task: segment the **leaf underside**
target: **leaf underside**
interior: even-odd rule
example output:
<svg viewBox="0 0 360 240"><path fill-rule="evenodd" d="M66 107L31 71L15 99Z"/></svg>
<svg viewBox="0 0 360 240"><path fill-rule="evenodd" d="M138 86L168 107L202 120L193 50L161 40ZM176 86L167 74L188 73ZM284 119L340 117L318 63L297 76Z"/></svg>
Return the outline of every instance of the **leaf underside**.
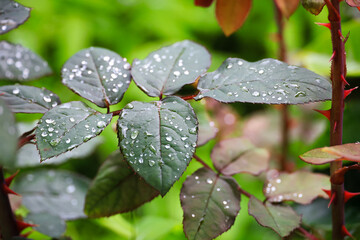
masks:
<svg viewBox="0 0 360 240"><path fill-rule="evenodd" d="M51 69L49 68L48 63L39 56L28 49L20 45L11 44L6 41L0 41L0 79L12 80L17 81L23 82L43 77L52 73Z"/></svg>
<svg viewBox="0 0 360 240"><path fill-rule="evenodd" d="M26 7L25 7L17 2L10 0L1 0L0 5L0 11L1 9L0 18L0 35L8 32L12 30L22 24L29 18L31 9Z"/></svg>
<svg viewBox="0 0 360 240"><path fill-rule="evenodd" d="M2 139L0 146L0 166L11 167L14 165L14 161L16 157L16 153L18 140L17 135L17 130L15 127L15 119L12 113L4 101L0 98L0 139Z"/></svg>
<svg viewBox="0 0 360 240"><path fill-rule="evenodd" d="M123 58L116 53L102 48L91 47L80 51L71 57L64 65L62 69L62 82L77 94L91 101L100 107L106 107L120 102L130 83L131 78L130 71L130 65L125 58Z"/></svg>
<svg viewBox="0 0 360 240"><path fill-rule="evenodd" d="M9 106L13 112L18 113L44 113L53 107L54 107L61 103L59 97L52 92L46 89L42 89L30 86L12 85L4 86L0 87L0 98L6 101Z"/></svg>
<svg viewBox="0 0 360 240"><path fill-rule="evenodd" d="M101 167L97 175L93 181L87 194L85 204L85 213L90 217L103 217L134 210L141 205L159 195L159 192L150 186L142 179L137 175L133 171L128 165L119 150L108 158Z"/></svg>
<svg viewBox="0 0 360 240"><path fill-rule="evenodd" d="M151 53L143 60L134 59L131 73L136 84L148 95L154 97L165 95L172 95L182 88L184 85L194 83L199 76L205 72L209 68L211 61L211 57L207 50L200 45L190 41L186 40L160 49Z"/></svg>
<svg viewBox="0 0 360 240"><path fill-rule="evenodd" d="M184 227L184 231L188 239L196 240L197 239L201 240L212 239L227 231L233 224L240 209L240 193L238 190L238 185L234 179L220 176L217 176L213 171L202 168L197 171L184 182L180 195L181 203L184 213L184 218L183 223Z"/></svg>
<svg viewBox="0 0 360 240"><path fill-rule="evenodd" d="M118 121L118 129L119 143L121 150L130 166L148 183L156 189L163 195L168 191L175 181L179 179L190 161L195 150L197 138L197 120L194 112L190 105L179 97L167 97L160 101L148 103L140 102L133 102L127 105L123 110Z"/></svg>
<svg viewBox="0 0 360 240"><path fill-rule="evenodd" d="M37 141L37 146L42 160L48 159L71 150L85 142L86 142L100 134L110 122L112 118L112 114L102 114L88 107L83 102L70 102L60 105L59 105L45 113L39 122L35 132Z"/></svg>
<svg viewBox="0 0 360 240"><path fill-rule="evenodd" d="M299 104L311 102L323 101L331 99L331 83L326 79L306 69L289 65L283 62L273 59L264 59L260 61L252 63L236 58L229 58L215 71L207 74L200 78L198 85L200 92L194 99L198 100L204 97L210 97L222 102L244 102L270 104Z"/></svg>

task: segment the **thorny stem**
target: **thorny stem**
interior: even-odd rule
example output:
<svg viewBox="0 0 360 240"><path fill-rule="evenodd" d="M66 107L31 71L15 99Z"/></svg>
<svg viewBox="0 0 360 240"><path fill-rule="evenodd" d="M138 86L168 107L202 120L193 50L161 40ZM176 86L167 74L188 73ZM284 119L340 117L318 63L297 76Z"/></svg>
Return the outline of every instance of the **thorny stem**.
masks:
<svg viewBox="0 0 360 240"><path fill-rule="evenodd" d="M289 141L289 119L288 106L286 105L282 105L281 108L282 123L281 134L282 135L281 150L282 152L280 156L280 169L281 171L285 171L288 169L287 164L287 160ZM281 11L278 6L274 0L274 3L276 15L276 21L278 29L277 39L279 44L278 55L279 60L286 62L287 60L287 56L286 45L285 43L283 34L284 30L284 17Z"/></svg>
<svg viewBox="0 0 360 240"><path fill-rule="evenodd" d="M7 239L12 239L12 237L17 236L20 234L19 233L16 222L15 217L12 211L10 203L8 196L9 195L2 190L2 185L5 181L2 168L0 165L0 239L9 240Z"/></svg>
<svg viewBox="0 0 360 240"><path fill-rule="evenodd" d="M212 170L212 168L208 165L199 157L195 154L194 153L193 158L200 163L206 168Z"/></svg>
<svg viewBox="0 0 360 240"><path fill-rule="evenodd" d="M343 121L344 101L344 83L341 78L346 76L346 62L344 44L342 40L341 27L341 22L339 12L340 7L339 4L339 0L326 0L326 2L329 12L328 18L331 25L331 36L334 55L331 67L332 93L332 103L330 125L330 145L333 146L342 144ZM332 240L341 240L345 238L341 228L345 225L344 210L344 184L331 184L331 188L332 194L335 194L335 198L332 205ZM333 176L337 170L342 168L342 161L331 162L330 169L331 176Z"/></svg>
<svg viewBox="0 0 360 240"><path fill-rule="evenodd" d="M242 194L249 198L251 198L253 195L249 193L243 189L239 187L238 188L238 189L241 193Z"/></svg>
<svg viewBox="0 0 360 240"><path fill-rule="evenodd" d="M18 141L18 149L19 149L23 146L31 142L31 140L35 139L35 134L30 134L32 135L25 136L21 136Z"/></svg>
<svg viewBox="0 0 360 240"><path fill-rule="evenodd" d="M318 240L315 236L310 233L303 228L301 227L299 227L298 230L300 232L308 239L311 240Z"/></svg>

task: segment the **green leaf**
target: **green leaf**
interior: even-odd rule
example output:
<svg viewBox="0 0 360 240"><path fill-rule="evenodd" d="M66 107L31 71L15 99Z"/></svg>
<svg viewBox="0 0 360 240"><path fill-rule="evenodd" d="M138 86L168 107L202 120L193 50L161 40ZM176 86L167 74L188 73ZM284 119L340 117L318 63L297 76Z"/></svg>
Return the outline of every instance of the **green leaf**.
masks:
<svg viewBox="0 0 360 240"><path fill-rule="evenodd" d="M179 179L190 161L195 150L197 138L197 121L196 116L191 107L187 102L178 97L172 96L159 101L149 103L139 102L133 102L127 105L122 112L118 121L118 129L119 143L121 150L131 167L148 183L156 189L163 195L167 193L175 181Z"/></svg>
<svg viewBox="0 0 360 240"><path fill-rule="evenodd" d="M360 144L358 143L348 143L350 144L346 144L328 147L319 148L311 150L299 156L302 160L308 163L318 165L328 163L339 160L346 160L356 162L360 162Z"/></svg>
<svg viewBox="0 0 360 240"><path fill-rule="evenodd" d="M56 217L62 220L63 224L59 225L54 225L53 231L57 233L64 229L63 225L65 220L71 220L85 217L83 211L85 196L89 183L88 179L67 171L61 170L38 169L28 173L17 176L13 185L12 186L16 192L22 195L22 204L29 210L31 215L43 215L52 216L48 223L49 225L57 221ZM42 221L45 219L38 219L46 216L36 216L37 219ZM39 230L47 228L41 227Z"/></svg>
<svg viewBox="0 0 360 240"><path fill-rule="evenodd" d="M13 112L18 113L44 113L53 107L54 107L61 103L59 97L50 91L46 89L42 89L35 87L30 86L12 85L4 86L0 87L0 98L6 101L9 106Z"/></svg>
<svg viewBox="0 0 360 240"><path fill-rule="evenodd" d="M3 100L0 99L0 137L1 141L0 148L0 166L11 167L13 166L16 158L16 153L18 140L17 135L17 130L15 126L15 120L13 114Z"/></svg>
<svg viewBox="0 0 360 240"><path fill-rule="evenodd" d="M30 8L25 7L17 2L10 0L1 0L0 5L0 35L8 32L22 24L29 18L30 14Z"/></svg>
<svg viewBox="0 0 360 240"><path fill-rule="evenodd" d="M254 217L259 224L265 227L271 228L273 230L277 233L282 237L286 237L293 231L297 228L300 227L301 219L291 207L287 206L277 205L273 205L269 202L263 203L254 197L252 196L249 202L249 214Z"/></svg>
<svg viewBox="0 0 360 240"><path fill-rule="evenodd" d="M0 79L4 79L25 82L34 79L40 78L47 75L50 75L52 72L48 65L48 63L39 56L28 49L20 45L11 44L6 41L0 41Z"/></svg>
<svg viewBox="0 0 360 240"><path fill-rule="evenodd" d="M37 227L34 227L34 231L35 230L41 233L54 238L58 238L62 236L66 229L66 225L65 221L60 218L59 216L50 214L45 212L41 212L43 213L31 213L26 216L25 221L25 222L38 225Z"/></svg>
<svg viewBox="0 0 360 240"><path fill-rule="evenodd" d="M69 59L64 65L62 69L62 78L63 83L76 93L94 103L100 107L106 107L120 102L130 83L131 78L130 73L130 65L127 60L116 53L102 48L91 47L78 52Z"/></svg>
<svg viewBox="0 0 360 240"><path fill-rule="evenodd" d="M225 175L233 175L239 173L249 173L255 175L257 175L269 168L270 153L266 149L262 148L257 148L248 140L244 138L235 138L231 139L224 140L216 144L213 149L211 155L215 168Z"/></svg>
<svg viewBox="0 0 360 240"><path fill-rule="evenodd" d="M134 59L134 60L131 72L135 82L144 92L150 96L155 97L163 95L171 95L177 92L182 86L195 82L197 78L209 68L211 61L211 56L205 48L191 41L186 40L163 48L151 53L148 57L143 60Z"/></svg>
<svg viewBox="0 0 360 240"><path fill-rule="evenodd" d="M233 224L240 209L240 193L238 190L238 185L234 179L220 176L218 176L212 171L202 168L197 171L184 182L180 195L181 203L184 213L184 218L183 223L185 233L188 239L196 240L197 239L201 240L212 239L227 231Z"/></svg>
<svg viewBox="0 0 360 240"><path fill-rule="evenodd" d="M133 172L124 159L122 154L118 151L117 151L108 158L101 167L97 175L93 181L87 194L85 204L85 213L90 217L105 217L134 210L141 205L151 200L160 194L150 186L146 182Z"/></svg>
<svg viewBox="0 0 360 240"><path fill-rule="evenodd" d="M102 114L88 107L83 102L70 102L60 105L59 105L45 113L41 119L35 132L37 141L37 146L42 160L48 159L71 150L76 147L98 135L99 135L110 122L112 118L112 114Z"/></svg>
<svg viewBox="0 0 360 240"><path fill-rule="evenodd" d="M319 197L328 198L327 194L321 189L330 189L330 178L328 175L312 173L313 172L298 171L290 174L283 173L268 180L265 184L264 193L270 203L271 202L294 201L301 204L308 204L312 202L315 198Z"/></svg>
<svg viewBox="0 0 360 240"><path fill-rule="evenodd" d="M289 65L283 62L273 59L264 59L260 61L252 63L241 59L233 58L229 58L215 71L207 74L200 78L198 85L200 91L199 95L194 98L198 100L205 97L210 97L222 102L243 102L273 104L299 104L311 102L322 101L331 99L331 83L326 79L306 69Z"/></svg>

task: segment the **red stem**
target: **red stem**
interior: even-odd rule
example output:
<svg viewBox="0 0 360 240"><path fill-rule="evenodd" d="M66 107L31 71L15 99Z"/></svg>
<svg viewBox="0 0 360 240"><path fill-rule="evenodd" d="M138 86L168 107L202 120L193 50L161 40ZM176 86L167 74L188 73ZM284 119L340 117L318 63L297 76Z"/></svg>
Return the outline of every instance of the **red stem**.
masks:
<svg viewBox="0 0 360 240"><path fill-rule="evenodd" d="M202 159L195 154L194 153L193 158L203 165L204 167L208 169L213 171L211 167L205 163Z"/></svg>
<svg viewBox="0 0 360 240"><path fill-rule="evenodd" d="M332 93L332 103L330 124L331 128L330 137L330 145L333 146L342 144L343 124L344 98L344 82L341 77L345 77L346 62L345 55L344 44L341 37L341 23L339 13L339 0L326 0L326 2L329 12L328 18L331 25L331 36L334 55L331 67ZM344 184L331 184L331 192L336 196L332 205L332 240L340 240L345 239L341 228L345 225L344 210ZM337 161L330 164L330 171L332 177L338 169L342 168L342 161Z"/></svg>
<svg viewBox="0 0 360 240"><path fill-rule="evenodd" d="M35 134L30 134L32 135L24 136L20 137L18 143L18 149L19 149L23 146L31 142L31 140L35 139Z"/></svg>
<svg viewBox="0 0 360 240"><path fill-rule="evenodd" d="M315 236L310 233L303 228L301 227L298 228L298 229L307 239L314 240L318 240Z"/></svg>
<svg viewBox="0 0 360 240"><path fill-rule="evenodd" d="M180 97L184 100L191 100L195 98L193 97L195 97L199 94L195 94L193 95Z"/></svg>
<svg viewBox="0 0 360 240"><path fill-rule="evenodd" d="M2 190L2 186L5 182L2 167L0 167L0 236L1 234L0 239L12 239L12 237L20 235L19 234L19 233L16 222L15 217L12 211L10 203L8 196L9 195Z"/></svg>

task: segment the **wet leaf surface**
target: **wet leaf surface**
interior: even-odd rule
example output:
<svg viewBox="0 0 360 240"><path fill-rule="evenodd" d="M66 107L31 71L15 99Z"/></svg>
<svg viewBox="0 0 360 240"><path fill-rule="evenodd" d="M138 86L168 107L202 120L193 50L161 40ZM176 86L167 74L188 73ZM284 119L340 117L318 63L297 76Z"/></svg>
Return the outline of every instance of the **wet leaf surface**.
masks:
<svg viewBox="0 0 360 240"><path fill-rule="evenodd" d="M71 150L85 142L86 142L100 134L110 122L112 118L112 114L102 114L88 107L83 102L70 102L60 105L59 105L45 113L39 122L35 132L37 141L37 146L42 160L51 158Z"/></svg>
<svg viewBox="0 0 360 240"><path fill-rule="evenodd" d="M109 216L134 210L134 209L158 196L159 192L146 183L140 176L135 174L133 170L128 166L121 153L118 151L108 158L101 167L97 175L91 185L86 197L85 208L85 213L90 217L102 217Z"/></svg>
<svg viewBox="0 0 360 240"><path fill-rule="evenodd" d="M318 165L328 163L339 160L345 160L357 162L360 162L360 144L358 143L350 143L346 144L340 145L335 146L319 148L311 150L299 156L302 160L308 163Z"/></svg>
<svg viewBox="0 0 360 240"><path fill-rule="evenodd" d="M59 97L52 92L46 89L42 89L35 87L30 86L12 85L4 86L0 87L0 96L10 107L12 112L19 113L44 113L53 107L54 107L61 103Z"/></svg>
<svg viewBox="0 0 360 240"><path fill-rule="evenodd" d="M257 175L266 170L269 166L270 154L266 149L262 148L256 148L248 139L242 138L235 138L231 139L224 140L215 145L212 151L211 156L215 168L225 175L233 175L239 173L249 173L255 175Z"/></svg>
<svg viewBox="0 0 360 240"><path fill-rule="evenodd" d="M330 189L330 180L329 176L322 174L313 173L311 172L299 171L290 174L286 173L281 173L281 174L270 179L265 183L264 188L264 193L270 202L274 202L293 201L302 204L308 204L318 197L328 198L327 194L321 189Z"/></svg>
<svg viewBox="0 0 360 240"><path fill-rule="evenodd" d="M226 36L229 36L241 27L245 21L249 13L251 8L252 2L251 0L244 0L240 1L236 0L217 0L216 5L216 15L218 22Z"/></svg>
<svg viewBox="0 0 360 240"><path fill-rule="evenodd" d="M11 167L14 165L16 157L16 153L18 141L17 134L17 130L15 127L15 119L12 113L5 102L0 99L0 139L2 139L0 146L0 166Z"/></svg>
<svg viewBox="0 0 360 240"><path fill-rule="evenodd" d="M260 225L270 228L280 235L281 237L285 237L289 235L293 231L297 228L300 227L301 219L292 208L288 206L278 205L274 205L269 202L264 203L260 201L254 197L251 197L249 203L249 214L253 216Z"/></svg>
<svg viewBox="0 0 360 240"><path fill-rule="evenodd" d="M78 52L69 59L64 65L62 69L62 79L63 83L76 93L94 103L100 107L106 107L107 104L112 105L120 102L130 83L131 78L130 71L131 67L127 60L116 53L102 48L91 47Z"/></svg>
<svg viewBox="0 0 360 240"><path fill-rule="evenodd" d="M180 196L182 206L184 213L184 218L183 223L185 233L188 239L197 239L201 240L212 239L218 236L229 229L233 224L240 209L240 193L238 190L238 185L234 179L225 177L219 177L212 171L202 168L197 171L192 175L187 178L183 185Z"/></svg>
<svg viewBox="0 0 360 240"><path fill-rule="evenodd" d="M20 45L11 44L6 41L0 41L0 79L12 80L17 81L23 82L43 77L43 76L50 75L52 72L48 65L48 63L39 56L33 52L26 48Z"/></svg>
<svg viewBox="0 0 360 240"><path fill-rule="evenodd" d="M133 102L127 105L122 112L118 121L118 129L119 143L121 150L130 166L148 183L156 189L164 196L178 178L179 179L186 168L192 157L195 150L197 138L197 120L192 108L187 102L178 97L168 97L163 100L149 103L139 102Z"/></svg>
<svg viewBox="0 0 360 240"><path fill-rule="evenodd" d="M207 50L200 45L190 41L186 40L160 49L151 53L143 60L134 59L134 60L131 72L135 82L144 92L150 96L155 97L163 95L171 95L175 93L187 84L194 83L197 78L208 69L211 63L211 57Z"/></svg>
<svg viewBox="0 0 360 240"><path fill-rule="evenodd" d="M31 213L26 216L25 221L25 222L38 225L38 227L34 227L33 229L48 236L55 238L58 238L62 236L66 229L66 225L65 221L60 218L59 216L50 214L43 212L41 213L34 213L36 214Z"/></svg>
<svg viewBox="0 0 360 240"><path fill-rule="evenodd" d="M273 104L298 104L310 102L323 101L331 99L331 83L326 79L306 69L289 65L283 62L273 59L264 59L260 61L251 63L241 59L233 58L229 58L215 71L207 74L200 78L198 85L200 92L195 99L198 100L204 97L210 97L222 102L243 102Z"/></svg>
<svg viewBox="0 0 360 240"><path fill-rule="evenodd" d="M0 35L8 32L22 24L29 18L30 14L30 8L25 7L17 2L10 0L1 0L0 5Z"/></svg>

